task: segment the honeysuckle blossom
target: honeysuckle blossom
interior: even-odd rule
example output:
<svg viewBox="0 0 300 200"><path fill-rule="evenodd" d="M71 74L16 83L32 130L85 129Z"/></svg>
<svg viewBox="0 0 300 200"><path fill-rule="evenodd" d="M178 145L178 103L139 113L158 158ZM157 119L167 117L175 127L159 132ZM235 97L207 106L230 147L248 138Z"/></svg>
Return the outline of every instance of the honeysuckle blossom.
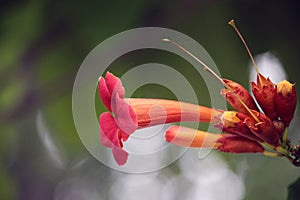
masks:
<svg viewBox="0 0 300 200"><path fill-rule="evenodd" d="M112 152L117 164L122 165L126 163L129 154L123 149L123 144L135 130L146 127L174 122L186 121L199 122L209 122L213 120L215 116L219 115L222 112L206 107L172 100L156 99L126 98L124 99L125 91L119 78L108 72L107 71L105 78L100 77L98 85L98 91L102 101L110 112L105 112L101 114L99 119L100 125L100 140L103 145L109 148L112 148Z"/></svg>

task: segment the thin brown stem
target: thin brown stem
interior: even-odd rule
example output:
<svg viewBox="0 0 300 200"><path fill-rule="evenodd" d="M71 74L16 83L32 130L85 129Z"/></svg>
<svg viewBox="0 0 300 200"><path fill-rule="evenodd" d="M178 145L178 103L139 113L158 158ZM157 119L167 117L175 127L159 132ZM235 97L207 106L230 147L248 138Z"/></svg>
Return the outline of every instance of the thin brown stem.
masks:
<svg viewBox="0 0 300 200"><path fill-rule="evenodd" d="M258 68L251 52L246 42L236 26L234 21L233 19L231 20L227 23L233 27L235 31L238 35L246 49L249 56L257 73L258 77L259 80L262 85L262 81L260 76L258 75L260 74Z"/></svg>

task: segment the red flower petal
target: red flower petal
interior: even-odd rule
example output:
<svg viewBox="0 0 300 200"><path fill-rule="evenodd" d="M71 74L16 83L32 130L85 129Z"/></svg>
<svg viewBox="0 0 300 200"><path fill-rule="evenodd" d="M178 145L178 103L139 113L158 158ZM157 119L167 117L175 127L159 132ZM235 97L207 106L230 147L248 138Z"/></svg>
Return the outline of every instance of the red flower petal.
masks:
<svg viewBox="0 0 300 200"><path fill-rule="evenodd" d="M114 94L114 93L118 94L120 98L124 98L125 91L123 86L122 85L121 80L112 74L113 73L107 72L105 78L107 87L110 93L110 94Z"/></svg>
<svg viewBox="0 0 300 200"><path fill-rule="evenodd" d="M120 137L118 131L119 131L119 127L116 124L114 119L111 115L110 113L106 112L100 115L100 135L101 143L105 146L109 147L114 146L121 148L123 147L123 145ZM111 142L111 144L108 143Z"/></svg>
<svg viewBox="0 0 300 200"><path fill-rule="evenodd" d="M275 86L271 81L269 78L265 78L263 75L259 74L257 76L257 83L251 82L252 87L252 91L258 103L266 115L272 120L277 118L277 113L275 107L274 100L276 91L275 90Z"/></svg>
<svg viewBox="0 0 300 200"><path fill-rule="evenodd" d="M101 126L100 129L100 141L103 146L110 148L112 148L113 144L112 146L112 143L105 134L102 130Z"/></svg>
<svg viewBox="0 0 300 200"><path fill-rule="evenodd" d="M130 135L125 133L126 132L124 132L120 130L121 134L121 137L123 142L127 141L127 139L128 139Z"/></svg>
<svg viewBox="0 0 300 200"><path fill-rule="evenodd" d="M138 125L137 121L136 116L131 106L128 105L125 101L125 100L120 98L118 94L117 93L113 99L112 109L116 116L115 117L116 124L117 124L120 129L128 135L132 133L137 129Z"/></svg>
<svg viewBox="0 0 300 200"><path fill-rule="evenodd" d="M107 87L106 81L105 81L103 77L100 77L100 79L98 85L98 90L100 97L102 100L102 101L109 111L111 111L111 94Z"/></svg>
<svg viewBox="0 0 300 200"><path fill-rule="evenodd" d="M128 152L127 152L121 148L119 148L115 146L113 146L112 149L112 153L114 158L118 165L120 165L120 166L125 164L127 162L128 158Z"/></svg>

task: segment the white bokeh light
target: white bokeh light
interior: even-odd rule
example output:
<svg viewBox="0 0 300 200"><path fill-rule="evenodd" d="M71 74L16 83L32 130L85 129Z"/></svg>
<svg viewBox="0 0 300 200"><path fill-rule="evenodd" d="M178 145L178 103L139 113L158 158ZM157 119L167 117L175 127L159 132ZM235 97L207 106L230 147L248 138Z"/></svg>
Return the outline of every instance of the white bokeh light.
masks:
<svg viewBox="0 0 300 200"><path fill-rule="evenodd" d="M54 141L53 135L52 135L50 130L48 128L44 118L43 114L40 110L37 114L36 121L36 127L38 135L48 155L48 159L50 160L52 165L60 169L64 169L67 165L67 161L65 153L62 148L58 141Z"/></svg>
<svg viewBox="0 0 300 200"><path fill-rule="evenodd" d="M183 155L179 162L180 169L182 170L182 174L174 178L170 181L166 187L170 187L174 188L178 187L177 190L181 187L185 187L186 193L182 198L193 200L199 199L204 200L216 200L223 199L238 200L244 198L245 189L243 177L236 174L231 170L223 159L216 153L212 152L207 156L203 159L197 158L198 150L192 150ZM186 182L182 181L186 179Z"/></svg>
<svg viewBox="0 0 300 200"><path fill-rule="evenodd" d="M169 191L164 190L165 183L168 179L161 173L155 172L143 174L122 174L118 172L114 172L117 174L113 174L117 178L115 182L111 185L110 194L110 199L115 200L127 199L134 200L152 200L157 199L170 200L174 199L174 189L167 190Z"/></svg>
<svg viewBox="0 0 300 200"><path fill-rule="evenodd" d="M57 184L57 185L54 192L54 200L74 200L91 199L91 200L95 199L100 200L102 199L102 195L97 189L97 185L92 186L88 179L87 180L83 178L75 177L77 178L69 178L64 180Z"/></svg>
<svg viewBox="0 0 300 200"><path fill-rule="evenodd" d="M266 77L269 77L270 79L273 83L277 83L283 80L286 80L287 78L286 72L285 72L284 68L278 58L271 53L270 52L266 52L258 55L254 57L260 73ZM249 81L255 81L256 83L256 79L257 73L251 62L250 67Z"/></svg>

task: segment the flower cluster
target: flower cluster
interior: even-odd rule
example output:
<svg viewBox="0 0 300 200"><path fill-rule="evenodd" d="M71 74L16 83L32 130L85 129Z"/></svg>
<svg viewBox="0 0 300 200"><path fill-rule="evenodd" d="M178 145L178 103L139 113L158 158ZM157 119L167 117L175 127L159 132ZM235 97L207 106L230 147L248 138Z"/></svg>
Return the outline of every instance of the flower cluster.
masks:
<svg viewBox="0 0 300 200"><path fill-rule="evenodd" d="M100 77L98 85L98 91L103 102L110 112L105 112L100 115L100 140L103 145L111 149L116 162L120 165L125 164L128 158L128 154L123 148L123 144L135 130L142 128L161 124L184 121L203 122L213 122L217 128L224 132L220 135L178 126L172 126L166 131L165 136L166 141L180 146L203 148L214 148L224 152L237 153L255 153L259 152L269 155L264 147L269 147L273 150L279 150L280 153L285 153L283 146L283 132L289 125L294 113L296 105L296 97L294 85L286 81L281 82L275 85L270 80L265 78L260 74L258 75L258 83L251 83L254 85L253 92L258 102L262 101L265 104L259 104L265 112L266 108L272 115L270 116L259 111L253 99L247 90L239 84L228 80L223 80L228 84L228 88L220 92L237 111L223 111L193 104L170 100L158 99L128 98L124 98L125 91L119 78L108 72L104 78ZM263 82L259 82L260 78Z"/></svg>
<svg viewBox="0 0 300 200"><path fill-rule="evenodd" d="M262 153L268 156L283 156L287 158L296 166L300 166L300 149L299 145L293 145L287 138L288 132L288 128L293 118L296 107L297 101L295 85L285 80L276 84L261 74L258 70L252 56L241 35L239 34L247 49L257 71L257 81L251 83L253 96L243 86L231 80L220 78L208 67L200 60L196 59L226 87L221 90L221 94L236 111L232 111L218 110L198 105L177 101L161 99L131 98L125 98L125 91L119 78L108 72L105 77L100 77L98 84L98 90L101 100L110 112L105 112L100 115L100 140L103 145L112 149L113 156L118 165L124 165L128 158L128 154L123 148L123 144L135 130L151 126L175 122L213 122L215 127L221 130L222 134L215 134L180 126L170 126L165 133L165 140L170 143L180 146L195 148L213 148L223 152L236 153ZM168 39L163 40L167 42L171 42L190 55L192 54L178 44ZM232 20L230 24L236 29ZM260 105L261 111L255 101Z"/></svg>

